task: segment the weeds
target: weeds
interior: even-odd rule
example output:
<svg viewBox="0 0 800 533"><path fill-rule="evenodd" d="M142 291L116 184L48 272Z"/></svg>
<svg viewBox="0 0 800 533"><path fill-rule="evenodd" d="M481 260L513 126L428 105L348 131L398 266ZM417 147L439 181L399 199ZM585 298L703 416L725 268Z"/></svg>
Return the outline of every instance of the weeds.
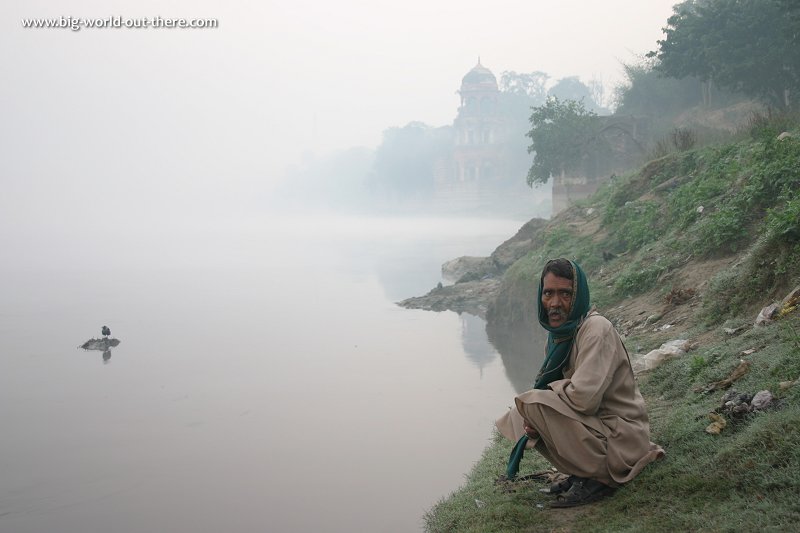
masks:
<svg viewBox="0 0 800 533"><path fill-rule="evenodd" d="M508 270L502 291L531 291L531 280L546 259L557 256L574 257L586 267L595 299L610 307L628 296L653 290L653 297L673 306L686 301L700 302L696 335L705 334L707 344L685 356L673 359L640 378L641 390L649 405L652 440L664 446L668 457L651 465L610 499L567 517L536 508L547 501L532 485L510 494L497 489L493 481L503 472L510 444L496 435L463 487L425 514L426 526L432 532L526 532L560 530L595 532L750 531L781 531L795 529L800 520L800 431L800 384L784 389L781 385L800 378L800 311L795 311L767 327L751 328L754 312L800 282L800 140L777 140L777 134L797 124L769 114L754 116L748 130L754 140L695 150L685 138L686 152L674 152L646 165L639 173L619 177L582 205L599 208L605 232L592 238L580 236L565 224L555 225L541 247ZM723 391L694 392L728 376L745 356L751 369L731 387L751 393L767 389L780 399L779 408L752 414L715 436L704 433L708 413L720 407ZM681 293L680 269L688 256L701 257L731 254L735 250L739 257L692 293ZM716 340L710 329L727 320L726 324L744 325L737 335ZM536 453L528 453L522 466L525 473L548 467ZM661 341L654 333L629 338L629 345L657 346ZM606 249L620 254L605 263L600 258Z"/></svg>
<svg viewBox="0 0 800 533"><path fill-rule="evenodd" d="M678 151L683 152L690 150L695 147L697 140L697 133L693 130L685 128L676 128L670 133L670 137L672 144Z"/></svg>

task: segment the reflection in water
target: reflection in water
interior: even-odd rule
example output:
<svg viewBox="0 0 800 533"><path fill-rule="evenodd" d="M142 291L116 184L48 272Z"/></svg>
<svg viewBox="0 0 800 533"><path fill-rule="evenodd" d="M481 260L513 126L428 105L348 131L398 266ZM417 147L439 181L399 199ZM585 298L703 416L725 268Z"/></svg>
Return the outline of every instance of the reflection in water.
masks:
<svg viewBox="0 0 800 533"><path fill-rule="evenodd" d="M487 328L488 339L501 355L506 375L517 393L531 389L537 373L543 361L547 333L536 321L531 324L522 324L515 327L507 327L496 325Z"/></svg>
<svg viewBox="0 0 800 533"><path fill-rule="evenodd" d="M110 330L107 326L103 326L102 329L103 338L99 339L92 338L79 347L85 350L93 350L102 351L102 359L104 364L109 363L111 356L111 349L119 345L120 341L114 338L109 338Z"/></svg>
<svg viewBox="0 0 800 533"><path fill-rule="evenodd" d="M496 355L496 351L489 341L487 337L485 328L486 324L482 318L466 313L460 313L460 317L462 328L462 342L463 348L468 359L478 366L482 375L484 367L494 359Z"/></svg>
<svg viewBox="0 0 800 533"><path fill-rule="evenodd" d="M385 236L375 230L331 235L325 222L314 221L305 233L282 221L241 229L136 235L148 246L132 246L108 256L119 262L97 271L80 261L43 272L0 263L0 424L4 429L0 455L15 459L4 466L0 482L0 530L18 533L106 531L134 533L164 529L197 533L268 531L375 531L397 533L420 530L421 513L463 481L463 474L485 446L493 420L514 394L496 356L480 335L483 325L468 316L401 309L392 302L428 290L440 279L439 265L476 241L460 224L434 235L422 225L395 224ZM75 332L95 320L100 310L123 328L128 349L110 365L114 339L90 339L108 366L100 367L95 355L62 358L65 347L75 346ZM326 442L324 453L310 453L302 443L309 431ZM452 427L457 427L464 444L452 449ZM308 417L310 406L332 415ZM448 425L441 424L441 411L448 411ZM487 241L499 242L503 235L486 236Z"/></svg>

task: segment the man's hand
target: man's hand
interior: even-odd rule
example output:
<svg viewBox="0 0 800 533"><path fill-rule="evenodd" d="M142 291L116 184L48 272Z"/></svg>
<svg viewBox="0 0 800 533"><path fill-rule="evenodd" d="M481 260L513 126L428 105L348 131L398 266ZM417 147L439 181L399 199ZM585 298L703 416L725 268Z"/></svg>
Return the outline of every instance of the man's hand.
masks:
<svg viewBox="0 0 800 533"><path fill-rule="evenodd" d="M527 435L530 439L535 439L539 437L539 435L537 431L532 427L531 427L526 424L526 425L523 426L525 431Z"/></svg>

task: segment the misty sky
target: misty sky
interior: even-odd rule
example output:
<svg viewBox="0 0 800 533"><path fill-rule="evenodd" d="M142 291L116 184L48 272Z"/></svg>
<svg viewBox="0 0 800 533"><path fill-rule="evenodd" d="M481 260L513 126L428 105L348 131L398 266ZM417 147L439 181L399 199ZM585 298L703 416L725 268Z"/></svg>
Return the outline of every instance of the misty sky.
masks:
<svg viewBox="0 0 800 533"><path fill-rule="evenodd" d="M610 86L621 80L620 63L655 48L674 0L497 1L492 3L467 0L363 0L225 1L33 1L2 2L0 48L2 121L0 145L0 219L5 233L20 225L45 226L83 220L89 228L100 217L110 225L170 212L192 214L254 208L285 168L306 154L321 154L352 146L377 146L384 129L417 120L436 126L450 123L457 112L460 78L480 60L498 76L503 70L544 71L556 78L577 74L585 81L598 77ZM23 29L22 18L63 16L94 18L120 16L127 19L151 17L216 18L220 23L217 29Z"/></svg>

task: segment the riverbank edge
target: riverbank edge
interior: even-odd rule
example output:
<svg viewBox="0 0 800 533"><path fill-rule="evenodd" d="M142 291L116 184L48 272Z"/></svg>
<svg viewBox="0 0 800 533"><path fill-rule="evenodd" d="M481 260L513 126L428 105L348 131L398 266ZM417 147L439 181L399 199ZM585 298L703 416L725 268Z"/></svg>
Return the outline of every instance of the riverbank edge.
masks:
<svg viewBox="0 0 800 533"><path fill-rule="evenodd" d="M800 507L789 495L800 492L800 387L792 385L800 378L800 327L796 311L762 327L754 326L755 313L789 286L800 282L797 269L782 272L783 280L751 287L759 290L734 312L723 313L712 306L736 300L736 294L718 298L725 281L736 291L748 271L759 273L756 263L765 250L757 221L752 222L751 238L732 252L707 254L675 261L660 271L645 292L619 297L620 281L632 276L630 263L638 267L661 246L660 234L636 250L602 249L615 241L613 235L630 231L630 221L608 224L609 200L615 201L621 188L627 188L625 207L653 195L653 189L680 178L684 184L692 181L676 172L685 156L677 155L649 163L622 183L614 184L588 201L565 211L540 228L533 247L503 273L501 282L486 304L488 329L512 323L532 324L533 286L545 258L566 254L554 254L555 249L571 250L575 256L593 254L587 261L594 299L631 345L650 351L671 338L691 339L692 350L639 377L651 418L652 438L667 449L668 458L650 467L608 501L576 510L546 510L547 497L531 486L499 487L495 482L504 469L510 445L496 436L467 477L466 484L433 507L425 516L427 531L649 531L755 529L778 530L800 519ZM728 378L746 360L748 370L732 387L746 395L768 390L776 399L773 408L730 421L728 428L717 435L705 432L711 414L724 414L724 390L705 391L711 383ZM523 465L522 474L548 467L533 452ZM776 200L768 209L785 209L785 200ZM708 155L702 151L692 155L699 160ZM796 244L780 242L793 250ZM748 146L737 149L747 155ZM799 161L794 151L792 163Z"/></svg>

